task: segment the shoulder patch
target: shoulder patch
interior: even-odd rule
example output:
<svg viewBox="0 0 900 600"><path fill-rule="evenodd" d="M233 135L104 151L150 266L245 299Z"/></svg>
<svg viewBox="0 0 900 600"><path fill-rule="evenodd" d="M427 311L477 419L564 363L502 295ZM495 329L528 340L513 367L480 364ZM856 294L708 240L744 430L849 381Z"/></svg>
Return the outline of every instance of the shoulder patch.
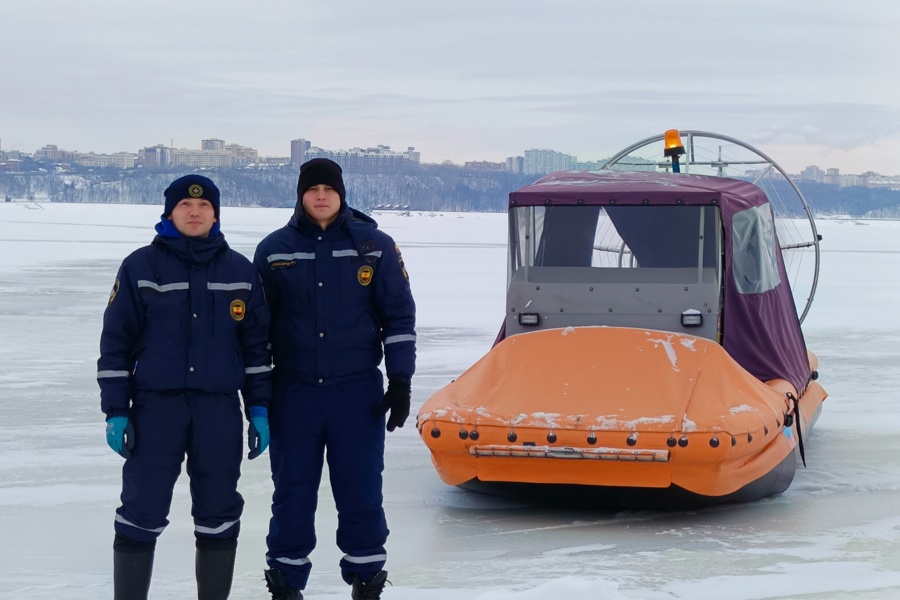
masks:
<svg viewBox="0 0 900 600"><path fill-rule="evenodd" d="M115 298L120 287L120 283L119 279L116 279L113 286L109 296L108 305L111 305Z"/></svg>
<svg viewBox="0 0 900 600"><path fill-rule="evenodd" d="M395 242L394 248L396 252L398 261L401 269L401 271L406 280L409 280L408 272L407 272L399 247Z"/></svg>

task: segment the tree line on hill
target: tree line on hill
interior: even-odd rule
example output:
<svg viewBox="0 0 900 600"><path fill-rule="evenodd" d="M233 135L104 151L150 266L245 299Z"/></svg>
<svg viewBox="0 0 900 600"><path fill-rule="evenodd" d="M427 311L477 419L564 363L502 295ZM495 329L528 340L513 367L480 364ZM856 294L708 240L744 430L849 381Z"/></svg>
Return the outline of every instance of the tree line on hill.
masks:
<svg viewBox="0 0 900 600"><path fill-rule="evenodd" d="M509 193L534 181L536 176L438 166L405 173L345 174L348 201L353 207L365 210L385 207L432 211L468 211L493 212L505 210ZM73 203L162 204L164 190L172 180L191 171L154 172L99 170L93 173L80 174L62 173L25 173L0 175L0 198ZM276 207L293 206L296 201L297 170L292 167L265 170L218 169L200 172L212 179L220 190L223 204L229 206L251 206Z"/></svg>
<svg viewBox="0 0 900 600"><path fill-rule="evenodd" d="M495 171L480 171L451 166L429 165L403 173L345 174L348 202L356 208L367 211L379 208L391 208L408 210L493 212L506 211L509 193L535 181L537 176ZM139 204L162 204L164 190L170 182L189 171L160 172L99 170L80 174L49 172L12 173L0 174L0 199L80 203ZM268 170L216 169L203 172L219 186L224 206L292 207L296 200L297 169L284 167ZM842 214L866 218L900 218L900 191L828 185L801 181L798 185L814 213L818 215Z"/></svg>

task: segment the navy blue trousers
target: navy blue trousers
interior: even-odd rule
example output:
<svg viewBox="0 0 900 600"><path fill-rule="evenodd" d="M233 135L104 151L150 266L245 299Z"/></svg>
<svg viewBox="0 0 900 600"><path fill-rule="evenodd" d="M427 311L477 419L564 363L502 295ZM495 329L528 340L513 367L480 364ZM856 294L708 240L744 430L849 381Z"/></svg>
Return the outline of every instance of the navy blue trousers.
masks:
<svg viewBox="0 0 900 600"><path fill-rule="evenodd" d="M237 489L243 450L243 416L237 394L212 394L200 392L138 392L134 400L130 416L135 430L135 443L131 456L124 464L121 506L116 510L115 532L137 541L153 541L160 535L167 525L174 487L186 454L196 536L221 539L237 538L244 501Z"/></svg>
<svg viewBox="0 0 900 600"><path fill-rule="evenodd" d="M324 460L328 462L331 487L338 514L337 545L345 554L339 563L343 579L350 584L352 574L357 573L365 582L383 569L386 559L385 543L389 533L382 505L382 474L384 466L385 417L375 417L374 410L383 397L383 379L380 371L375 370L364 378L337 385L322 387L305 384L292 374L275 369L273 397L270 407L271 440L269 449L275 486L269 533L267 563L283 573L289 586L296 589L305 589L311 568L309 555L316 546L315 516Z"/></svg>

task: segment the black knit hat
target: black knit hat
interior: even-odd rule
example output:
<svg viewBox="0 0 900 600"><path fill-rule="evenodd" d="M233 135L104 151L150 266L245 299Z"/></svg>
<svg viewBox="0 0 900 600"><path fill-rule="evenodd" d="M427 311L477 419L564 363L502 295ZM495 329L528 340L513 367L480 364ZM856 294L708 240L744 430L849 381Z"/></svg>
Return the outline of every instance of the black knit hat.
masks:
<svg viewBox="0 0 900 600"><path fill-rule="evenodd" d="M343 206L346 200L346 193L340 165L332 160L324 158L315 158L301 165L297 188L298 202L302 203L303 194L312 187L321 184L328 185L338 192Z"/></svg>
<svg viewBox="0 0 900 600"><path fill-rule="evenodd" d="M201 175L189 174L173 181L165 191L165 206L163 216L168 217L172 212L174 208L183 198L201 198L210 202L214 208L216 220L220 216L220 192L214 183L209 179Z"/></svg>

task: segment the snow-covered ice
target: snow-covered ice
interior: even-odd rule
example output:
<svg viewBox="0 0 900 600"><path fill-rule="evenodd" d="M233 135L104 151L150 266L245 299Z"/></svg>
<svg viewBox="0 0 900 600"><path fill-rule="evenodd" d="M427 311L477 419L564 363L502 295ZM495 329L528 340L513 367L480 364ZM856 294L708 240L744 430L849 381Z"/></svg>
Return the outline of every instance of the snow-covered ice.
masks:
<svg viewBox="0 0 900 600"><path fill-rule="evenodd" d="M387 600L532 600L556 597L572 600L702 600L708 598L883 599L900 597L900 285L900 221L818 220L824 240L818 292L804 327L809 347L820 357L821 381L830 394L815 430L805 439L808 468L800 468L790 489L780 496L753 503L685 512L593 512L539 508L448 487L441 483L412 422L388 437L384 499L390 527ZM129 251L150 241L161 207L0 203L0 453L0 599L87 599L112 597L113 512L118 503L122 460L107 448L95 377L101 316L120 261ZM414 414L428 396L464 371L490 348L504 314L506 219L504 214L416 213L406 215L382 213L375 218L397 240L409 271L418 307L419 370L414 380ZM265 598L262 574L272 486L266 459L244 463L240 489L246 500L232 598ZM186 475L178 482L169 526L159 541L151 599L196 598L193 570L193 535ZM319 542L306 598L313 600L350 597L338 574L334 505L325 480L317 520ZM288 209L223 208L223 229L231 245L249 256L262 236L288 221Z"/></svg>

